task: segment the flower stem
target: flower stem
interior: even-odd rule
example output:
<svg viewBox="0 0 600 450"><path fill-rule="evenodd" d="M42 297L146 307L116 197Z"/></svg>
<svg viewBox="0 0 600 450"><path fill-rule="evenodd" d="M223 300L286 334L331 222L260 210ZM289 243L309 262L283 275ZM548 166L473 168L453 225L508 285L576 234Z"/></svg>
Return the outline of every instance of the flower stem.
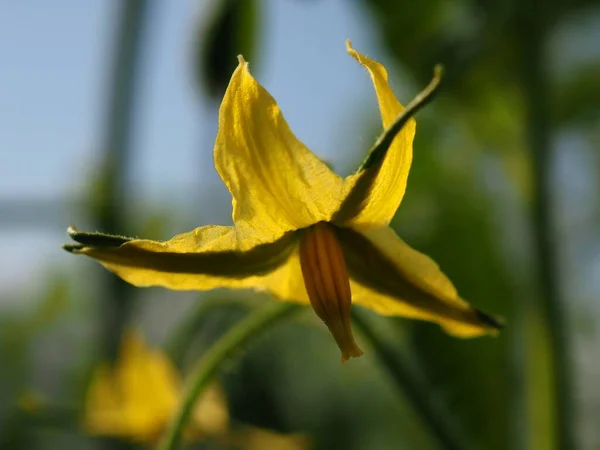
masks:
<svg viewBox="0 0 600 450"><path fill-rule="evenodd" d="M213 297L199 301L192 312L185 315L170 338L166 345L166 350L171 360L176 366L180 367L184 358L185 353L193 340L197 335L207 317L214 309L221 308L229 308L235 306L242 306L249 310L252 306L246 298L241 298L231 297L224 299L217 297Z"/></svg>
<svg viewBox="0 0 600 450"><path fill-rule="evenodd" d="M557 240L554 231L552 188L554 183L552 176L553 156L551 141L551 129L548 103L550 95L546 65L545 47L548 34L547 25L542 16L535 11L539 5L535 2L525 2L522 13L519 24L521 57L520 78L523 88L527 119L528 137L532 160L532 224L537 264L537 277L540 288L541 299L536 309L545 323L549 344L550 373L540 374L554 383L553 416L549 419L554 422L549 425L555 441L551 448L570 450L575 450L578 446L573 427L575 412L573 393L573 381L570 338L565 307L560 297L560 271L555 247Z"/></svg>
<svg viewBox="0 0 600 450"><path fill-rule="evenodd" d="M183 430L192 412L197 399L210 382L222 363L228 358L241 346L248 342L269 326L300 310L300 306L292 303L282 303L272 307L256 312L232 328L200 359L189 377L180 408L158 446L156 450L172 450L178 448Z"/></svg>
<svg viewBox="0 0 600 450"><path fill-rule="evenodd" d="M448 415L446 411L427 394L427 387L419 378L415 370L411 369L410 363L403 358L389 347L369 323L362 312L354 308L352 314L353 324L360 333L363 339L367 340L370 346L388 373L398 391L406 398L439 445L439 448L446 450L463 450L467 447L453 423L454 422Z"/></svg>
<svg viewBox="0 0 600 450"><path fill-rule="evenodd" d="M131 140L135 116L135 106L138 92L136 88L140 79L141 60L143 54L151 3L146 0L132 0L124 2L119 2L118 21L115 37L108 105L106 113L102 146L104 152L101 170L92 195L92 214L97 227L109 233L126 230L126 208L124 195L132 149ZM102 291L102 329L105 354L112 362L116 357L122 332L130 315L133 301L132 288L122 280L103 270Z"/></svg>

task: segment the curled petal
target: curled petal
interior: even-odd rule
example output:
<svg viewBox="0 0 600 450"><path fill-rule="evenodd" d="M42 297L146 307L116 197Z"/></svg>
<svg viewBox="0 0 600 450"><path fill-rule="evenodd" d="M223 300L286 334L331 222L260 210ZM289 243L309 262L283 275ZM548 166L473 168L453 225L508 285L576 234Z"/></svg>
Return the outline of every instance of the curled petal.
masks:
<svg viewBox="0 0 600 450"><path fill-rule="evenodd" d="M329 220L334 211L339 207L343 180L334 173L294 136L274 99L250 74L247 63L240 56L240 63L233 75L222 103L219 114L219 128L214 151L215 164L218 172L232 194L233 200L233 220L239 230L251 229L261 242L269 242L289 231L305 227L322 220Z"/></svg>
<svg viewBox="0 0 600 450"><path fill-rule="evenodd" d="M390 227L384 227L360 232L350 229L340 229L338 235L343 247L352 283L353 301L385 315L397 315L439 323L448 333L460 337L472 337L485 334L495 333L502 326L497 320L472 307L458 295L456 289L434 261L425 255L413 249L400 239Z"/></svg>
<svg viewBox="0 0 600 450"><path fill-rule="evenodd" d="M362 200L361 210L357 214L353 213L347 224L364 227L388 225L399 206L406 190L407 180L412 161L412 146L416 128L415 121L411 117L396 135L386 153L385 158L375 177L371 180L367 197ZM382 120L383 128L387 129L405 109L397 99L388 83L387 72L383 65L354 50L347 40L347 49L350 55L360 63L368 72L372 80L377 97ZM356 174L350 176L345 180L346 190L351 192L365 168L361 168Z"/></svg>

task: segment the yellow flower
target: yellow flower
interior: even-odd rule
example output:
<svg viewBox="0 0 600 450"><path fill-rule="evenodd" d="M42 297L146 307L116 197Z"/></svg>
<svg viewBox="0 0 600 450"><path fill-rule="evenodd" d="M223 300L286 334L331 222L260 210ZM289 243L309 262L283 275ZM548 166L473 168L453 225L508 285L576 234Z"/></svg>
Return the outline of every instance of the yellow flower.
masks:
<svg viewBox="0 0 600 450"><path fill-rule="evenodd" d="M308 450L313 448L312 440L304 434L281 434L270 430L253 427L248 427L233 434L224 441L232 448L243 450Z"/></svg>
<svg viewBox="0 0 600 450"><path fill-rule="evenodd" d="M118 437L136 442L152 444L158 439L176 412L182 395L182 389L180 377L167 357L159 351L148 348L140 335L130 332L124 336L117 362L112 368L107 364L103 364L95 369L86 399L84 415L84 427L91 435L97 435ZM214 385L205 391L196 404L186 435L187 439L198 439L205 436L215 436L223 434L228 426L229 418L224 396L218 385Z"/></svg>
<svg viewBox="0 0 600 450"><path fill-rule="evenodd" d="M31 391L25 391L19 396L17 400L17 404L20 410L28 414L33 415L37 413L41 410L45 403L45 399L40 395L35 392Z"/></svg>
<svg viewBox="0 0 600 450"><path fill-rule="evenodd" d="M264 289L280 300L310 304L328 327L342 352L342 361L363 354L353 339L350 323L350 302L386 315L397 315L439 323L449 333L463 338L495 332L500 326L495 320L467 304L434 261L408 246L389 226L405 192L411 162L415 122L411 118L396 136L383 156L369 159L356 173L344 179L335 174L293 135L273 97L251 75L241 55L219 111L219 127L214 150L215 167L233 196L233 226L204 226L162 242L80 232L71 227L68 234L82 245L66 246L67 250L92 257L126 281L137 286L159 286L179 290L207 290L219 287ZM348 51L369 73L375 88L384 128L388 128L404 109L388 86L386 69L379 63L357 52L347 43Z"/></svg>

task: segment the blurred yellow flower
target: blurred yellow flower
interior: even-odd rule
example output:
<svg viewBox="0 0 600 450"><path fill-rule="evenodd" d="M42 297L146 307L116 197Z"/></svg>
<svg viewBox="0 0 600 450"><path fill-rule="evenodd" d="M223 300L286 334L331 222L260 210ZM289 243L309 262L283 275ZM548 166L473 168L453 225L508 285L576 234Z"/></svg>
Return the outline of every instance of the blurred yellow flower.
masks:
<svg viewBox="0 0 600 450"><path fill-rule="evenodd" d="M117 361L113 367L103 363L95 369L87 395L84 414L84 427L91 435L111 436L148 444L155 443L177 410L182 392L182 383L179 375L167 357L162 352L148 348L140 335L129 331L123 338ZM228 427L229 417L224 395L217 385L212 385L197 402L185 435L187 439L194 440L209 436L217 436L225 433Z"/></svg>
<svg viewBox="0 0 600 450"><path fill-rule="evenodd" d="M304 434L281 434L268 430L252 427L248 427L232 435L225 443L236 449L251 450L306 450L312 448L312 441Z"/></svg>
<svg viewBox="0 0 600 450"><path fill-rule="evenodd" d="M82 245L65 246L67 250L92 257L126 281L137 286L159 286L179 290L206 290L219 287L263 289L281 300L310 304L328 327L342 352L342 361L362 354L353 337L350 322L350 302L370 308L381 314L396 315L437 322L451 335L469 337L495 332L500 327L496 321L465 302L434 261L408 246L389 225L404 195L411 163L415 121L411 119L395 137L384 156L373 165L365 164L354 174L344 179L334 173L293 135L274 99L250 74L247 64L240 55L238 67L234 72L220 108L218 133L214 150L215 167L233 196L233 226L204 226L162 242L80 232L73 228L68 229L70 236ZM348 41L347 50L367 71L374 85L384 128L389 127L404 109L390 89L385 68L379 63L355 51Z"/></svg>
<svg viewBox="0 0 600 450"><path fill-rule="evenodd" d="M24 391L18 398L17 403L20 410L28 414L32 415L38 413L43 407L45 402L42 396L32 391Z"/></svg>

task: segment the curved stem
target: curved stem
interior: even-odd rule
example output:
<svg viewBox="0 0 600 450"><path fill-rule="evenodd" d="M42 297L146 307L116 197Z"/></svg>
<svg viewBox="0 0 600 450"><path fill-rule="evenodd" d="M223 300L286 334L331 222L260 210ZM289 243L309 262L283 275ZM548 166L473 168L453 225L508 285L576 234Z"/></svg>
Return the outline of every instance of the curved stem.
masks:
<svg viewBox="0 0 600 450"><path fill-rule="evenodd" d="M236 305L243 306L247 309L251 309L247 298L237 298L233 297L225 299L215 297L211 297L200 301L188 315L187 313L170 337L166 345L166 351L170 358L176 366L180 367L185 354L190 344L197 335L199 330L202 329L202 324L208 314L217 308L228 307Z"/></svg>
<svg viewBox="0 0 600 450"><path fill-rule="evenodd" d="M172 450L178 448L182 432L192 412L197 399L212 379L222 363L234 353L240 346L245 344L269 326L301 309L299 305L290 303L282 303L270 308L256 312L233 327L200 359L189 377L180 408L158 446L157 450Z"/></svg>
<svg viewBox="0 0 600 450"><path fill-rule="evenodd" d="M460 439L460 434L453 425L453 420L441 406L433 401L432 397L428 395L426 386L419 378L417 373L410 368L410 363L404 360L395 352L391 350L364 317L363 313L355 308L352 314L353 323L364 339L366 339L381 363L388 373L396 388L408 401L436 441L440 449L449 450L463 450L468 447L464 444L464 439Z"/></svg>

